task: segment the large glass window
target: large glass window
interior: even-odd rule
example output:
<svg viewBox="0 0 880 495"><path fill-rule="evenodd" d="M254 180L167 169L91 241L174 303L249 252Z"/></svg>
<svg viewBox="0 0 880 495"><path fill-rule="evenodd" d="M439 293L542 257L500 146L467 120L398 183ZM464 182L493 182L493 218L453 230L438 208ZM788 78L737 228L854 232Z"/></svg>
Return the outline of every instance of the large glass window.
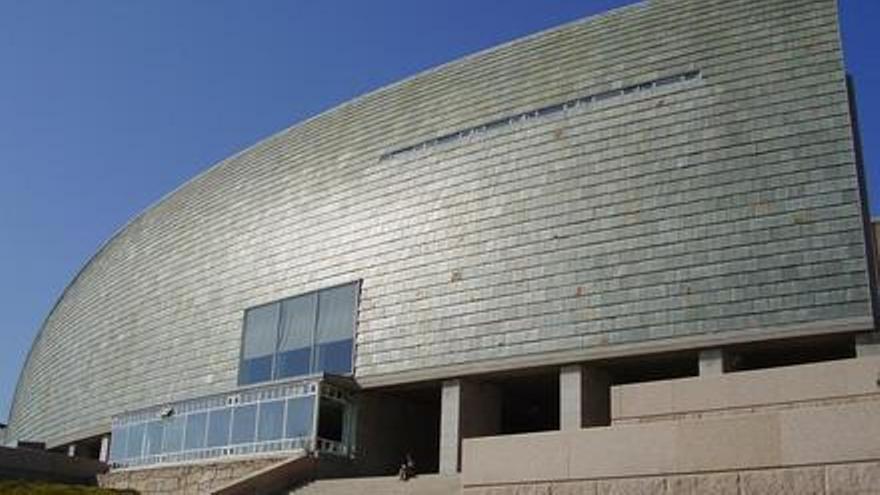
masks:
<svg viewBox="0 0 880 495"><path fill-rule="evenodd" d="M218 409L210 411L208 423L207 447L218 447L227 445L229 437L229 432L231 413L230 409Z"/></svg>
<svg viewBox="0 0 880 495"><path fill-rule="evenodd" d="M310 436L313 428L313 422L315 402L313 396L293 398L287 401L287 416L285 428L285 438L298 438Z"/></svg>
<svg viewBox="0 0 880 495"><path fill-rule="evenodd" d="M185 449L187 450L204 448L205 446L207 419L207 413L195 413L187 416L185 435Z"/></svg>
<svg viewBox="0 0 880 495"><path fill-rule="evenodd" d="M360 283L351 283L298 296L247 310L245 314L239 380L242 385L257 383L270 380L318 373L349 374L353 371L353 357L354 335Z"/></svg>
<svg viewBox="0 0 880 495"><path fill-rule="evenodd" d="M163 453L173 453L182 450L184 438L184 432L186 424L186 416L175 416L165 420L165 428L163 440Z"/></svg>
<svg viewBox="0 0 880 495"><path fill-rule="evenodd" d="M126 452L128 458L136 458L141 456L142 454L143 439L145 431L145 426L142 422L141 424L132 425L129 430Z"/></svg>
<svg viewBox="0 0 880 495"><path fill-rule="evenodd" d="M258 441L279 440L283 435L284 401L278 399L277 401L265 402L261 403L259 407L259 414L257 438Z"/></svg>
<svg viewBox="0 0 880 495"><path fill-rule="evenodd" d="M274 303L251 309L246 312L244 328L242 356L240 368L240 383L247 384L270 380L272 376L274 354L276 350L278 335L279 304Z"/></svg>
<svg viewBox="0 0 880 495"><path fill-rule="evenodd" d="M111 419L113 424L110 462L116 467L130 467L210 459L256 452L277 452L309 449L332 454L349 454L353 439L354 398L347 388L342 388L318 377L311 377L303 380L246 387L223 394L191 399L132 412Z"/></svg>
<svg viewBox="0 0 880 495"><path fill-rule="evenodd" d="M162 421L152 421L147 424L145 439L145 444L144 451L145 455L156 455L161 454L163 431L164 427Z"/></svg>
<svg viewBox="0 0 880 495"><path fill-rule="evenodd" d="M127 458L126 443L128 435L128 428L124 426L117 427L114 427L111 431L111 435L110 458L116 461Z"/></svg>
<svg viewBox="0 0 880 495"><path fill-rule="evenodd" d="M313 341L313 329L316 323L317 313L317 294L313 293L285 300L281 303L282 311L282 317L279 331L280 335L278 350L278 366L276 378L306 375L310 372Z"/></svg>
<svg viewBox="0 0 880 495"><path fill-rule="evenodd" d="M346 374L352 371L353 330L355 323L355 312L357 297L357 287L353 285L346 285L319 292L319 311L316 334L316 345L315 372L323 372L337 374Z"/></svg>
<svg viewBox="0 0 880 495"><path fill-rule="evenodd" d="M257 405L252 404L234 408L233 413L232 428L230 444L236 444L249 443L253 442L255 437Z"/></svg>

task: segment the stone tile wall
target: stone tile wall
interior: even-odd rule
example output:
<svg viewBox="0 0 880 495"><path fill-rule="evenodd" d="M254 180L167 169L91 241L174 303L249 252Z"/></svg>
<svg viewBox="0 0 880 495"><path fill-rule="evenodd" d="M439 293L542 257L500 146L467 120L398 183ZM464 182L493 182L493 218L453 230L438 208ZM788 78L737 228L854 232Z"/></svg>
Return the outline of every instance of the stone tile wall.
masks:
<svg viewBox="0 0 880 495"><path fill-rule="evenodd" d="M282 457L265 457L251 459L144 469L131 469L114 471L98 476L99 485L106 488L121 489L135 489L143 495L167 495L176 494L187 495L206 494L223 485L276 463L285 459Z"/></svg>

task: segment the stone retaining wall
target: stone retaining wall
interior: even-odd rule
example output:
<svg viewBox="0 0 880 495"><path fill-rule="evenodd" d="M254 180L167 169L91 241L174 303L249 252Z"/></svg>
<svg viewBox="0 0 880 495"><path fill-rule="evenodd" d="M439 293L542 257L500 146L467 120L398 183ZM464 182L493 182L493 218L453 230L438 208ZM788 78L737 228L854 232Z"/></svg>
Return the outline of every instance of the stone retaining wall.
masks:
<svg viewBox="0 0 880 495"><path fill-rule="evenodd" d="M142 469L129 469L113 471L98 476L98 482L101 487L117 489L134 489L145 495L186 494L206 494L223 485L285 459L287 457L267 457L173 466Z"/></svg>
<svg viewBox="0 0 880 495"><path fill-rule="evenodd" d="M31 480L60 483L81 484L93 484L97 474L107 470L107 465L96 460L79 457L69 457L64 454L34 449L4 447L0 446L0 480L8 479Z"/></svg>
<svg viewBox="0 0 880 495"><path fill-rule="evenodd" d="M692 475L658 476L597 480L578 480L574 481L465 487L462 495L790 495L871 495L880 493L880 461L790 468L711 473Z"/></svg>

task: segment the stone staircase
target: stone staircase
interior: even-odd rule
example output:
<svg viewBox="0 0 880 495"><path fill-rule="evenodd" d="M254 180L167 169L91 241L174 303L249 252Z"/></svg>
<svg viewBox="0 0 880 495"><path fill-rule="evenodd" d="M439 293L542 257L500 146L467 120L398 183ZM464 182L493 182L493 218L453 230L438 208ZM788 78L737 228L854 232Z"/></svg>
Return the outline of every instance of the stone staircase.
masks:
<svg viewBox="0 0 880 495"><path fill-rule="evenodd" d="M430 474L417 476L405 482L401 481L395 476L389 476L316 480L291 490L289 495L461 495L461 479L457 476Z"/></svg>

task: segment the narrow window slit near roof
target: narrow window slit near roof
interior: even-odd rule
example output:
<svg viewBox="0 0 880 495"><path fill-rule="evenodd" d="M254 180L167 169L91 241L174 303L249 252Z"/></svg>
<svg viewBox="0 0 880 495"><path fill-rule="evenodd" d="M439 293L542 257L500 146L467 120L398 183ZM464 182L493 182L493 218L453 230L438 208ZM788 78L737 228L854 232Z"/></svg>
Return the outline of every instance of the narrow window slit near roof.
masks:
<svg viewBox="0 0 880 495"><path fill-rule="evenodd" d="M519 122L535 118L551 115L584 105L649 91L659 88L694 80L699 79L702 75L700 70L693 70L631 85L619 89L609 90L594 94L505 117L472 127L457 131L394 150L384 154L380 158L380 162L412 152L428 149L432 147L457 141L492 130L512 126Z"/></svg>

